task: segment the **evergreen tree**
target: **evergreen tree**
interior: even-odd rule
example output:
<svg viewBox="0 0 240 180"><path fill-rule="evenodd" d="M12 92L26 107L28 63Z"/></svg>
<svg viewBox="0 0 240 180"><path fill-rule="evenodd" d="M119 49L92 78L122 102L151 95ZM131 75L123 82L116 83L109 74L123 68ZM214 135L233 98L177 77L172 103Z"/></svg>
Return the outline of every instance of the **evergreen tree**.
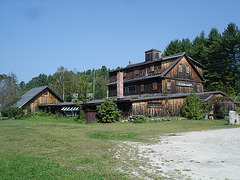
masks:
<svg viewBox="0 0 240 180"><path fill-rule="evenodd" d="M228 83L229 87L233 87L234 90L238 93L240 93L239 78L240 80L240 32L237 26L233 23L229 23L228 26L223 33L223 58L226 65L226 71L225 75L227 79L229 82Z"/></svg>
<svg viewBox="0 0 240 180"><path fill-rule="evenodd" d="M105 99L105 102L100 105L97 106L98 115L99 117L99 121L105 123L110 123L119 121L121 117L121 110L119 110L116 104L113 100L107 99Z"/></svg>
<svg viewBox="0 0 240 180"><path fill-rule="evenodd" d="M208 44L207 42L208 50L208 55L206 63L205 62L206 69L204 72L204 76L206 80L206 86L207 90L216 90L217 87L219 90L221 83L220 85L221 80L222 82L226 81L224 80L222 75L222 71L224 67L224 63L222 59L222 39L221 35L216 28L213 28L210 32L208 38Z"/></svg>
<svg viewBox="0 0 240 180"><path fill-rule="evenodd" d="M191 95L187 96L186 100L184 102L184 106L182 111L182 115L187 118L189 119L193 119L198 120L203 119L205 114L204 111L203 103L200 101L199 97L195 94L189 94Z"/></svg>
<svg viewBox="0 0 240 180"><path fill-rule="evenodd" d="M167 56L182 52L186 52L189 55L193 54L192 53L192 44L188 38L184 39L183 38L180 42L178 39L170 42L164 51L163 56Z"/></svg>
<svg viewBox="0 0 240 180"><path fill-rule="evenodd" d="M193 41L193 43L192 48L193 46L192 54L192 58L196 60L200 63L204 65L206 65L206 64L208 60L208 50L207 43L208 41L206 37L205 38L205 34L203 30L200 35L201 36L197 36Z"/></svg>

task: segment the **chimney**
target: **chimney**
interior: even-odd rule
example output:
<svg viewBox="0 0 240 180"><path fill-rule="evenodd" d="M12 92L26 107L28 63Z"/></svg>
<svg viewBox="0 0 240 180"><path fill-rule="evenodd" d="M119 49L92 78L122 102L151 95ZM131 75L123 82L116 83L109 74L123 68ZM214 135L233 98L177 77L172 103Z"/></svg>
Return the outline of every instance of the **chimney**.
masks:
<svg viewBox="0 0 240 180"><path fill-rule="evenodd" d="M132 65L133 63L133 61L129 61L129 65Z"/></svg>
<svg viewBox="0 0 240 180"><path fill-rule="evenodd" d="M156 49L151 49L147 51L145 51L145 62L152 61L154 61L158 59L159 58L161 58L161 51L160 51Z"/></svg>
<svg viewBox="0 0 240 180"><path fill-rule="evenodd" d="M117 98L123 98L123 72L119 71L117 74Z"/></svg>

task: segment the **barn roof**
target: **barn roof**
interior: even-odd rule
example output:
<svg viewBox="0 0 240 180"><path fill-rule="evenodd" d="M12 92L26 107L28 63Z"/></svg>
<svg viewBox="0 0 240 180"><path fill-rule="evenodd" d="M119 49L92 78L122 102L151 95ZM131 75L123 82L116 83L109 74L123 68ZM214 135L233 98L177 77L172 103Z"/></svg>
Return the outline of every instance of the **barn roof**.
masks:
<svg viewBox="0 0 240 180"><path fill-rule="evenodd" d="M13 106L16 107L21 108L25 105L31 100L34 98L40 93L44 90L47 89L49 89L60 102L63 102L63 100L52 90L47 86L43 86L39 87L33 88L27 92L23 95L21 97L18 102Z"/></svg>

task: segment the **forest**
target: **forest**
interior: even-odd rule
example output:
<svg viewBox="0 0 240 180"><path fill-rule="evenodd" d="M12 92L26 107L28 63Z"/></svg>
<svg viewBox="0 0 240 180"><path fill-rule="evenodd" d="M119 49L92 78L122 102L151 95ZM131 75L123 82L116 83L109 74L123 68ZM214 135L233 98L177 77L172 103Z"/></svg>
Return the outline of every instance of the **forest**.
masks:
<svg viewBox="0 0 240 180"><path fill-rule="evenodd" d="M232 97L236 96L240 96L240 31L238 26L230 22L221 34L216 28L212 28L208 35L206 36L204 31L201 32L199 36L195 37L191 42L188 38L173 40L168 44L163 53L163 56L166 56L181 52L186 52L186 54L205 66L203 73L206 82L205 87L205 91L223 91ZM93 93L93 99L101 99L107 96L107 84L109 79L108 72L110 69L103 65L100 69L91 69L81 72L75 72L64 67L60 66L55 73L51 75L41 74L37 77L33 77L28 83L22 81L19 83L15 74L13 73L7 74L0 74L0 108L1 112L5 108L10 106L16 102L22 94L35 87L47 85L66 101L71 101L72 94L77 92L79 101L86 101L86 93Z"/></svg>

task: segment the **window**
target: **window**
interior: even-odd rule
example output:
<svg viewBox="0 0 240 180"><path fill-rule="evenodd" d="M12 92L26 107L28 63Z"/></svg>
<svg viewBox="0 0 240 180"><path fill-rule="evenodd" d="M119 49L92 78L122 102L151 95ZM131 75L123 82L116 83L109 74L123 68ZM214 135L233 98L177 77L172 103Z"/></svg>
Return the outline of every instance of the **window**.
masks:
<svg viewBox="0 0 240 180"><path fill-rule="evenodd" d="M155 59L158 59L160 57L160 53L156 52L155 55Z"/></svg>
<svg viewBox="0 0 240 180"><path fill-rule="evenodd" d="M197 92L201 92L200 86L201 85L197 84Z"/></svg>
<svg viewBox="0 0 240 180"><path fill-rule="evenodd" d="M148 103L147 107L150 108L162 108L162 103L160 102L154 102L152 103Z"/></svg>
<svg viewBox="0 0 240 180"><path fill-rule="evenodd" d="M189 73L189 66L186 65L186 73Z"/></svg>
<svg viewBox="0 0 240 180"><path fill-rule="evenodd" d="M167 90L169 90L170 92L171 88L171 81L167 81Z"/></svg>
<svg viewBox="0 0 240 180"><path fill-rule="evenodd" d="M179 64L179 72L182 72L182 64Z"/></svg>
<svg viewBox="0 0 240 180"><path fill-rule="evenodd" d="M154 91L158 90L157 89L157 83L152 83L153 92Z"/></svg>
<svg viewBox="0 0 240 180"><path fill-rule="evenodd" d="M141 85L141 93L145 92L144 91L144 85Z"/></svg>
<svg viewBox="0 0 240 180"><path fill-rule="evenodd" d="M46 91L44 91L44 95L47 95L49 93Z"/></svg>
<svg viewBox="0 0 240 180"><path fill-rule="evenodd" d="M138 75L139 74L139 70L135 70L135 75Z"/></svg>
<svg viewBox="0 0 240 180"><path fill-rule="evenodd" d="M154 72L154 65L151 65L150 68L150 72Z"/></svg>
<svg viewBox="0 0 240 180"><path fill-rule="evenodd" d="M183 91L182 92L182 88L183 87L179 86L179 93L182 93Z"/></svg>
<svg viewBox="0 0 240 180"><path fill-rule="evenodd" d="M132 93L136 91L136 86L129 86L128 89L128 93Z"/></svg>
<svg viewBox="0 0 240 180"><path fill-rule="evenodd" d="M145 72L145 76L148 76L148 71L146 67Z"/></svg>

